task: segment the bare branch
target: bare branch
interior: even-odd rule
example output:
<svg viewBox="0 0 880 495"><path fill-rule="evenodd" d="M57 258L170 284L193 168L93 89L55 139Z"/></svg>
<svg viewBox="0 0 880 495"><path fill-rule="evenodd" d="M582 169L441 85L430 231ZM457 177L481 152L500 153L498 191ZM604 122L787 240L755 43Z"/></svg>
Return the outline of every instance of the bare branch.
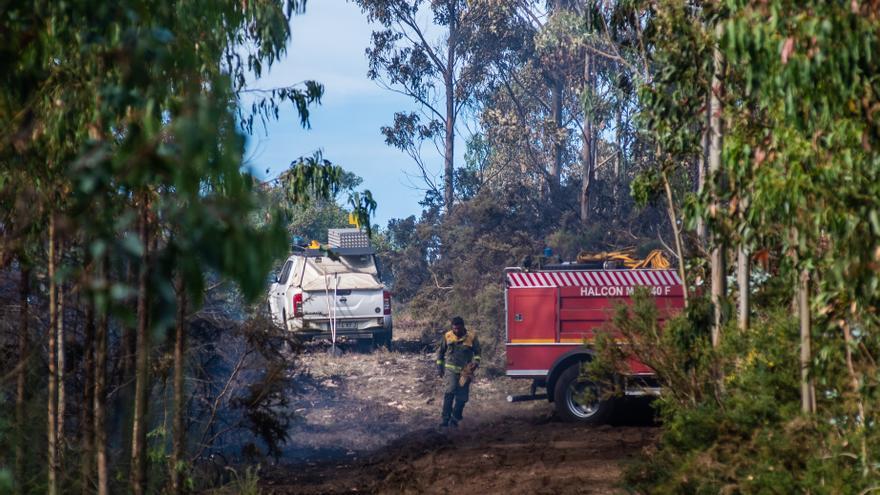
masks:
<svg viewBox="0 0 880 495"><path fill-rule="evenodd" d="M220 393L215 398L212 405L210 416L205 425L200 442L200 447L198 453L191 459L194 461L200 459L209 444L205 442L208 440L208 433L215 420L221 402L230 389L232 383L239 373L243 365L245 360L251 353L249 350L241 355L233 370L230 374Z"/></svg>

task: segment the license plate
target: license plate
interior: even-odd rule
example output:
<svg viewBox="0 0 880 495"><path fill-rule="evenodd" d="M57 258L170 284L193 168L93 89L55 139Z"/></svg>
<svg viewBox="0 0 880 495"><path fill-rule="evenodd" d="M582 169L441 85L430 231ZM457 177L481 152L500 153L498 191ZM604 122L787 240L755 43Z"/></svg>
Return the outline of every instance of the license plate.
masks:
<svg viewBox="0 0 880 495"><path fill-rule="evenodd" d="M346 329L354 329L358 328L358 326L359 322L353 321L337 321L337 325L336 323L337 328Z"/></svg>

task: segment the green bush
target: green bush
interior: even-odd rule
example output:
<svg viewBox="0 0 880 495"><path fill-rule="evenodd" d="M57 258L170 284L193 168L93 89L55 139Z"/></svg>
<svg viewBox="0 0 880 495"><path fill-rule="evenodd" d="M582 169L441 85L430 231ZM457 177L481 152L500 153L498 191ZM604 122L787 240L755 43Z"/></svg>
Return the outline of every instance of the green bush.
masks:
<svg viewBox="0 0 880 495"><path fill-rule="evenodd" d="M596 343L597 359L584 371L604 376L621 369L625 356L634 355L654 368L664 387L664 393L655 403L664 427L657 444L627 470L626 485L635 493L684 494L751 493L867 493L880 485L870 474L859 469L861 457L877 459L880 440L873 424L856 427L857 422L840 412L842 405L831 397L820 396L819 412L810 418L801 414L798 323L788 310L761 310L747 332L730 325L723 329L723 340L718 349L713 349L708 337L711 305L699 298L693 301L688 311L667 321L661 332L658 324L656 307L647 292L636 293L632 306L619 306L613 325ZM623 337L623 345L614 344L611 337Z"/></svg>

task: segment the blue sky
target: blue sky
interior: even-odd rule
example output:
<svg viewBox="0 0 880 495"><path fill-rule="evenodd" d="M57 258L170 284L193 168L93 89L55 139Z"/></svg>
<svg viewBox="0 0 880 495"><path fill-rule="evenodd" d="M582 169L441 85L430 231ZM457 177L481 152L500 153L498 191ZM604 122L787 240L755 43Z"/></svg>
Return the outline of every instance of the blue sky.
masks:
<svg viewBox="0 0 880 495"><path fill-rule="evenodd" d="M381 88L367 77L367 61L364 52L373 29L357 6L342 0L310 0L304 15L296 16L292 22L292 37L286 57L274 65L270 73L250 86L261 88L285 86L312 78L324 84L325 94L321 105L313 107L311 113L311 129L301 129L295 109L287 107L283 110L279 121L269 123L266 128L255 122L253 135L248 138L246 162L262 178L274 177L299 156L310 155L316 150L323 149L324 157L363 178L362 188L370 189L378 203L374 224L384 227L390 218L400 218L419 213L421 209L417 202L424 197L423 191L414 189L407 175L415 172L415 167L404 153L386 145L379 128L392 122L395 111L416 110L413 102L403 96ZM427 144L424 153L438 172L442 166L442 159Z"/></svg>

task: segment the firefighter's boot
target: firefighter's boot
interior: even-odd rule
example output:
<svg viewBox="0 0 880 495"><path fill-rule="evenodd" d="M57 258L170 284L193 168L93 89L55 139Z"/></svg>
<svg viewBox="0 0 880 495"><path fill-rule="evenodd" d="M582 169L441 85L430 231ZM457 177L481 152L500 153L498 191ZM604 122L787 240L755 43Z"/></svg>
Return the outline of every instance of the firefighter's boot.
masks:
<svg viewBox="0 0 880 495"><path fill-rule="evenodd" d="M452 415L451 420L456 426L462 419L463 410L466 402L460 400L456 400L455 406Z"/></svg>
<svg viewBox="0 0 880 495"><path fill-rule="evenodd" d="M454 394L450 393L446 393L444 396L442 414L442 418L441 427L445 427L449 425L449 422L452 415L453 410L453 406Z"/></svg>

